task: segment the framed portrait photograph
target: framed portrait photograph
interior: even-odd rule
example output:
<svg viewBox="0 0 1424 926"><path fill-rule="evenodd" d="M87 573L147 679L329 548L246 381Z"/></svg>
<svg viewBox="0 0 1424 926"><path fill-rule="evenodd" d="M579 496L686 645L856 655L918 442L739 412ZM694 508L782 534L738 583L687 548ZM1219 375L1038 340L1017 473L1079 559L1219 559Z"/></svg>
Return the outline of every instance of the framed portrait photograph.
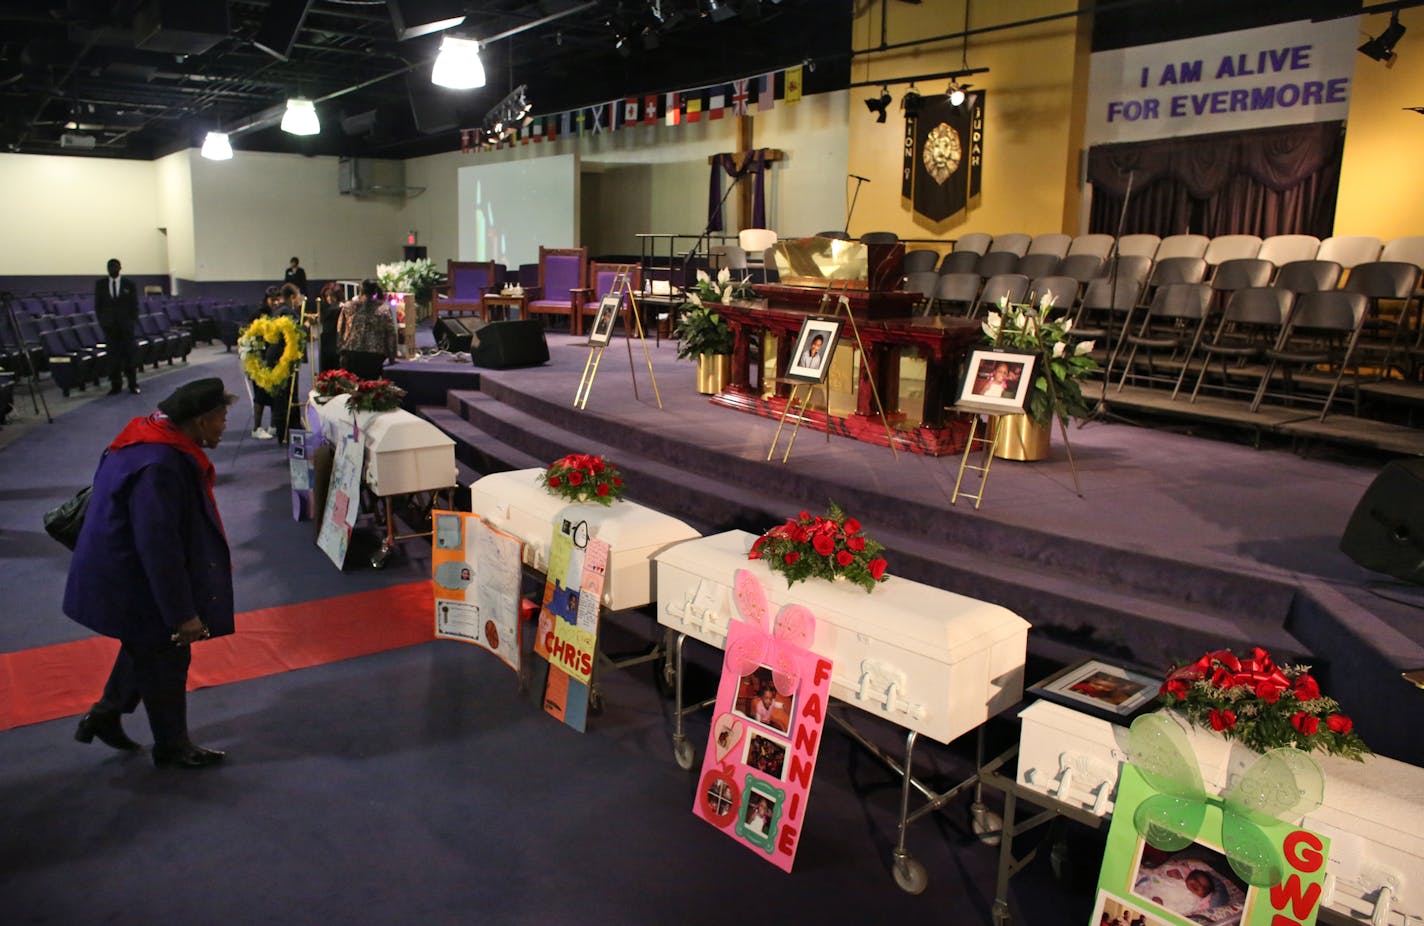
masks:
<svg viewBox="0 0 1424 926"><path fill-rule="evenodd" d="M1009 414L1022 412L1032 381L1033 371L1037 357L1033 354L988 350L975 350L970 356L957 406Z"/></svg>
<svg viewBox="0 0 1424 926"><path fill-rule="evenodd" d="M781 692L776 687L771 669L766 666L760 666L752 673L740 678L733 705L733 712L754 722L769 727L783 735L789 735L791 718L795 712L795 695Z"/></svg>
<svg viewBox="0 0 1424 926"><path fill-rule="evenodd" d="M1161 679L1092 659L1085 659L1028 688L1030 693L1086 713L1124 725L1153 705L1162 683Z"/></svg>
<svg viewBox="0 0 1424 926"><path fill-rule="evenodd" d="M617 294L610 294L603 297L589 333L589 345L603 346L609 344L622 300L621 296Z"/></svg>
<svg viewBox="0 0 1424 926"><path fill-rule="evenodd" d="M784 378L809 383L823 382L829 372L830 360L837 344L842 323L839 319L819 317L809 317L803 324L796 341Z"/></svg>

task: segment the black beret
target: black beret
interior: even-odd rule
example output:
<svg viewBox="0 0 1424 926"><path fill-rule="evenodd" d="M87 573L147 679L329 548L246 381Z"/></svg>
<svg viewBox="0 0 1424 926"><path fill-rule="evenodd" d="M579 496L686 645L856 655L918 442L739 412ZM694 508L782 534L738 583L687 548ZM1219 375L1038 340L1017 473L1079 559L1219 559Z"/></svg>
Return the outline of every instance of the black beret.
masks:
<svg viewBox="0 0 1424 926"><path fill-rule="evenodd" d="M215 376L194 381L179 387L158 404L158 408L173 422L180 423L197 417L224 406L229 406L238 400L236 396L226 392L223 381Z"/></svg>

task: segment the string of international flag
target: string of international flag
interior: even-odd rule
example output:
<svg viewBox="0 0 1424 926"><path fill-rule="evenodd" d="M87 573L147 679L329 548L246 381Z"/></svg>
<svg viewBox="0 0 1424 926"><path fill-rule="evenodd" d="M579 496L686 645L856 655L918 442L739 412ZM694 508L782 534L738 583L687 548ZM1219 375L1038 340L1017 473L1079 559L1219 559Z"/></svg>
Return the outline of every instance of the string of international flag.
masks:
<svg viewBox="0 0 1424 926"><path fill-rule="evenodd" d="M803 86L802 66L798 66L712 85L678 91L632 96L551 114L536 116L515 135L503 137L496 142L489 141L481 128L460 129L461 151L465 153L552 141L562 138L602 134L635 127L662 124L672 126L753 114L772 110L778 102L789 105L801 101Z"/></svg>

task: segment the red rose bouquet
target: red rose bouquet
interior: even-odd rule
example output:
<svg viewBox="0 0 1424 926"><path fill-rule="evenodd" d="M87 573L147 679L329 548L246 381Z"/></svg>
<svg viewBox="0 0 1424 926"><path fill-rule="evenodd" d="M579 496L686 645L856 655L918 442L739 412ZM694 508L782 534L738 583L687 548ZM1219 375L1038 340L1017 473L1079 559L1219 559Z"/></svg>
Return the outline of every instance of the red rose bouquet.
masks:
<svg viewBox="0 0 1424 926"><path fill-rule="evenodd" d="M540 482L551 494L575 502L593 502L607 506L623 496L623 482L619 469L599 456L587 454L570 454L551 463L540 478Z"/></svg>
<svg viewBox="0 0 1424 926"><path fill-rule="evenodd" d="M344 369L332 369L319 374L312 389L318 397L330 398L340 395L354 393L360 381L355 375Z"/></svg>
<svg viewBox="0 0 1424 926"><path fill-rule="evenodd" d="M1353 729L1353 723L1336 701L1323 695L1308 666L1279 666L1267 651L1257 646L1248 658L1239 658L1226 649L1212 652L1189 664L1173 667L1159 692L1162 703L1186 716L1194 725L1207 726L1260 752L1289 745L1305 751L1319 750L1357 760L1370 751Z"/></svg>
<svg viewBox="0 0 1424 926"><path fill-rule="evenodd" d="M885 578L886 560L880 556L884 546L866 537L858 520L848 517L834 502L830 502L827 515L812 516L806 511L765 533L752 546L747 558L763 560L772 571L784 574L789 585L813 576L829 580L843 577L870 592Z"/></svg>
<svg viewBox="0 0 1424 926"><path fill-rule="evenodd" d="M347 407L361 411L389 411L398 407L406 392L392 383L389 379L382 378L373 380L361 380L351 392Z"/></svg>

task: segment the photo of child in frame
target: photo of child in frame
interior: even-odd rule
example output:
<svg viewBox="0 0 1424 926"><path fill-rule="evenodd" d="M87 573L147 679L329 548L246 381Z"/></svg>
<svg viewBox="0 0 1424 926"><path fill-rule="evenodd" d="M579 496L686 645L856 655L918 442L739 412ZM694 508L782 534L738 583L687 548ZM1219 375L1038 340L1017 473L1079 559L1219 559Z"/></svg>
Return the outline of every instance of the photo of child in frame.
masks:
<svg viewBox="0 0 1424 926"><path fill-rule="evenodd" d="M1016 399L1021 382L1024 364L1016 361L996 360L981 363L977 371L972 389L974 395L989 398Z"/></svg>
<svg viewBox="0 0 1424 926"><path fill-rule="evenodd" d="M1201 843L1195 843L1175 852L1164 852L1144 843L1133 879L1132 894L1204 926L1241 926L1249 887L1234 872L1223 854Z"/></svg>
<svg viewBox="0 0 1424 926"><path fill-rule="evenodd" d="M768 835L773 815L774 801L770 796L753 789L749 794L743 821L747 828L757 835L764 837Z"/></svg>
<svg viewBox="0 0 1424 926"><path fill-rule="evenodd" d="M733 702L733 712L750 720L768 727L782 734L789 734L790 720L794 711L794 696L780 692L776 687L769 667L761 666L752 673L741 678Z"/></svg>

